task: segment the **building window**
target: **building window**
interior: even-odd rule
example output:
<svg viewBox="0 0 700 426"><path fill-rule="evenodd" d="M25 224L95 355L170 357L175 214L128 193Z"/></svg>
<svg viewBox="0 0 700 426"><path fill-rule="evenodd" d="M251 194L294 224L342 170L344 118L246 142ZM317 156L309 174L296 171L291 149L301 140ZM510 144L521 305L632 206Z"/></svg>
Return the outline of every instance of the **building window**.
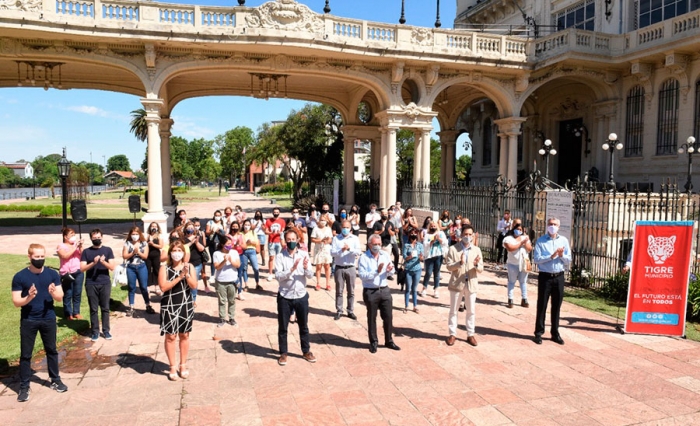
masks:
<svg viewBox="0 0 700 426"><path fill-rule="evenodd" d="M690 0L638 0L637 6L638 16L638 28L642 28L677 16L688 12ZM693 10L698 9L698 2L693 0L691 6Z"/></svg>
<svg viewBox="0 0 700 426"><path fill-rule="evenodd" d="M492 128L491 119L486 119L483 124L482 135L482 142L483 146L482 157L482 166L491 166L492 148Z"/></svg>
<svg viewBox="0 0 700 426"><path fill-rule="evenodd" d="M662 155L675 154L677 147L678 111L679 107L679 84L677 80L673 79L668 79L662 85L659 92L658 125L656 155Z"/></svg>
<svg viewBox="0 0 700 426"><path fill-rule="evenodd" d="M626 113L627 119L626 127L625 156L628 157L642 156L643 140L644 128L643 124L644 112L644 100L645 92L642 86L637 85L630 90L627 99Z"/></svg>
<svg viewBox="0 0 700 426"><path fill-rule="evenodd" d="M594 31L595 5L594 0L586 0L557 13L554 16L554 23L559 31L571 27L590 31Z"/></svg>
<svg viewBox="0 0 700 426"><path fill-rule="evenodd" d="M700 140L700 80L696 81L695 98L694 122L694 131L693 136Z"/></svg>
<svg viewBox="0 0 700 426"><path fill-rule="evenodd" d="M358 166L354 166L354 172L358 172L359 171L359 167Z"/></svg>

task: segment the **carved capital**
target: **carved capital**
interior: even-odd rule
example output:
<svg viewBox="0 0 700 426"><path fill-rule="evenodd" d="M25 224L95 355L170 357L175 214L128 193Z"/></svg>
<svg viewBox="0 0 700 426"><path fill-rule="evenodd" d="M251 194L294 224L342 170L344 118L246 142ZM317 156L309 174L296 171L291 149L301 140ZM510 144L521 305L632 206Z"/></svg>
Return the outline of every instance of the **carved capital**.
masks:
<svg viewBox="0 0 700 426"><path fill-rule="evenodd" d="M633 76L637 77L638 81L642 82L650 79L652 72L652 65L648 63L637 62L633 62L631 65L630 72Z"/></svg>
<svg viewBox="0 0 700 426"><path fill-rule="evenodd" d="M519 135L521 132L521 126L523 122L527 121L527 118L521 117L510 117L501 119L494 120L494 124L498 125L499 132L499 136L502 135Z"/></svg>
<svg viewBox="0 0 700 426"><path fill-rule="evenodd" d="M165 102L161 99L150 99L144 98L140 100L146 112L146 116L145 119L150 123L154 122L158 126L160 119L160 112Z"/></svg>

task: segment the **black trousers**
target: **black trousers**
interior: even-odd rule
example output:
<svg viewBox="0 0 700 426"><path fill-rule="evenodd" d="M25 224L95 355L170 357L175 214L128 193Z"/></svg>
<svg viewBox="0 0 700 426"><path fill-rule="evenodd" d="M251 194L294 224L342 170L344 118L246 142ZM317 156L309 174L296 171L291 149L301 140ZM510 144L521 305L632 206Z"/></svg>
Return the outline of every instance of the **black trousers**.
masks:
<svg viewBox="0 0 700 426"><path fill-rule="evenodd" d="M398 245L398 243L392 243L392 250L393 258L394 270L398 270L398 267L400 255L400 251Z"/></svg>
<svg viewBox="0 0 700 426"><path fill-rule="evenodd" d="M160 249L156 249L150 248L148 256L145 263L146 263L148 274L148 286L154 285L158 285L158 276L160 268L160 258L161 254Z"/></svg>
<svg viewBox="0 0 700 426"><path fill-rule="evenodd" d="M92 331L92 334L99 334L100 328L99 324L98 309L101 311L102 321L102 331L106 333L110 331L110 306L111 286L108 284L103 284L97 285L91 284L85 286L86 293L87 293L90 311L90 319Z"/></svg>
<svg viewBox="0 0 700 426"><path fill-rule="evenodd" d="M502 257L504 263L506 261L507 257L507 252L503 246L503 242L506 236L500 233L499 234L496 242L496 246L497 254L496 263L500 263Z"/></svg>
<svg viewBox="0 0 700 426"><path fill-rule="evenodd" d="M292 313L296 312L298 326L300 336L302 353L308 353L310 349L308 324L309 302L309 296L308 293L301 298L295 299L289 299L282 297L279 293L277 296L278 322L278 341L280 354L286 354L288 350L287 338L289 321Z"/></svg>
<svg viewBox="0 0 700 426"><path fill-rule="evenodd" d="M562 273L556 276L541 271L538 276L538 295L536 319L535 336L540 337L544 334L545 328L545 323L546 311L550 296L552 297L551 316L551 333L552 337L559 336L559 327L560 311L564 295L564 274Z"/></svg>
<svg viewBox="0 0 700 426"><path fill-rule="evenodd" d="M21 352L20 357L20 388L26 388L30 386L30 379L32 375L31 363L32 355L35 343L37 332L40 334L46 355L49 375L52 382L60 379L59 372L58 354L56 346L57 325L55 319L45 321L41 321L22 319L20 323Z"/></svg>
<svg viewBox="0 0 700 426"><path fill-rule="evenodd" d="M370 343L378 343L377 330L377 311L379 311L383 324L385 340L385 344L393 343L392 330L392 316L393 306L391 293L388 285L377 289L373 288L363 288L363 300L367 309L368 336Z"/></svg>

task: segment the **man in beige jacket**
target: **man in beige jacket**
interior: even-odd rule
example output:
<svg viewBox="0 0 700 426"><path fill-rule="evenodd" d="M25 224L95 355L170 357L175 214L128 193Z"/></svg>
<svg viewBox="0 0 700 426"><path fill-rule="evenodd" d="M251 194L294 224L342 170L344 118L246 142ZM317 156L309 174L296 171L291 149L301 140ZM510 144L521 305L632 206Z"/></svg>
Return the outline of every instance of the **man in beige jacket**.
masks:
<svg viewBox="0 0 700 426"><path fill-rule="evenodd" d="M478 286L477 273L483 272L483 258L480 248L472 244L474 237L474 228L468 224L463 224L460 242L450 247L445 261L447 269L452 273L448 286L450 293L450 308L448 325L449 333L446 343L450 346L454 345L456 340L458 316L458 308L463 296L465 298L467 315L466 317L467 343L473 346L477 346L475 335L475 308Z"/></svg>

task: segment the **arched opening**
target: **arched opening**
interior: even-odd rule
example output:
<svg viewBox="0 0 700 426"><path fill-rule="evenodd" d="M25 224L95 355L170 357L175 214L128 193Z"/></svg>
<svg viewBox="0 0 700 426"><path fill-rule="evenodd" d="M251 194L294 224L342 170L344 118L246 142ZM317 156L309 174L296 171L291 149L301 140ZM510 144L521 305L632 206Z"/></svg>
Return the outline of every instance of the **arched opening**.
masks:
<svg viewBox="0 0 700 426"><path fill-rule="evenodd" d="M410 79L406 79L403 84L401 88L401 96L405 106L412 102L418 104L420 100L420 90L417 84L414 80Z"/></svg>

